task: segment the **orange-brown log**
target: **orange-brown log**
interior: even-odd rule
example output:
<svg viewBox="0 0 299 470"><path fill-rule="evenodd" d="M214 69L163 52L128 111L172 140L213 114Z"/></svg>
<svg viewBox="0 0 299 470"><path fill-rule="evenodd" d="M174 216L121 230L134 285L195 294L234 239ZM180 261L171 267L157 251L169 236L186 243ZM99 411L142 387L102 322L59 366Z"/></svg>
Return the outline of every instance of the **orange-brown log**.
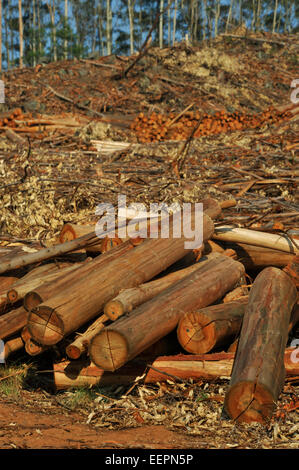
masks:
<svg viewBox="0 0 299 470"><path fill-rule="evenodd" d="M89 342L94 335L105 327L105 323L110 319L106 316L108 315L103 314L92 323L89 327L84 333L79 335L73 342L66 347L66 353L70 359L77 359L84 353L88 351Z"/></svg>
<svg viewBox="0 0 299 470"><path fill-rule="evenodd" d="M235 360L230 383L225 399L225 410L230 417L239 422L259 422L264 424L268 422L272 415L275 405L283 387L285 378L284 353L288 337L288 331L292 310L297 300L297 290L288 275L278 268L268 267L263 270L256 278L252 286L244 316Z"/></svg>
<svg viewBox="0 0 299 470"><path fill-rule="evenodd" d="M208 352L215 348L225 346L235 339L239 333L248 299L244 299L246 300L214 305L194 311L186 312L179 322L177 328L177 336L180 344L186 351L195 354L203 354Z"/></svg>
<svg viewBox="0 0 299 470"><path fill-rule="evenodd" d="M291 253L287 253L282 251L269 248L261 247L256 246L243 243L234 243L222 242L225 247L235 250L237 254L239 261L243 263L246 269L262 268L270 266L281 268L284 267L294 259L295 255Z"/></svg>
<svg viewBox="0 0 299 470"><path fill-rule="evenodd" d="M145 384L164 382L168 380L174 381L187 380L191 379L194 380L224 378L229 379L231 372L235 355L232 353L212 353L212 354L164 356L157 357L149 368L144 380ZM98 367L87 359L82 359L74 361L64 361L53 364L54 378L55 385L57 390L98 385L102 386L113 385L126 385L134 383L137 377L142 375L147 370L148 359L144 362L139 358L129 362L115 372L108 372ZM299 375L299 362L295 362L290 359L294 349L285 349L284 359L287 377L290 377Z"/></svg>
<svg viewBox="0 0 299 470"><path fill-rule="evenodd" d="M29 311L33 309L50 298L55 296L57 293L73 286L74 282L85 278L89 271L94 271L100 269L105 265L120 257L125 253L133 248L131 241L128 241L105 253L98 256L91 261L90 259L86 260L87 262L80 266L75 270L53 281L45 283L39 287L27 293L24 298L24 308Z"/></svg>
<svg viewBox="0 0 299 470"><path fill-rule="evenodd" d="M103 265L97 269L91 269L83 279L77 278L73 285L31 310L28 320L28 328L34 339L39 343L47 345L57 344L63 337L76 330L88 321L94 318L102 309L105 303L119 293L121 289L137 286L151 279L182 257L186 254L185 243L188 239L183 236L179 238L173 238L147 239L140 245L124 253L121 257ZM204 213L202 219L202 241L209 239L213 233L214 227L213 221ZM186 226L182 226L181 233L186 234ZM116 248L122 248L125 243ZM92 265L94 260L88 264Z"/></svg>
<svg viewBox="0 0 299 470"><path fill-rule="evenodd" d="M66 266L56 265L52 263L53 266L49 265L49 271L44 273L42 276L38 273L39 274L35 275L31 272L29 276L25 276L17 281L12 287L7 290L7 296L8 302L12 304L16 302L21 299L23 299L27 292L31 291L45 283L50 282L61 277L66 275L68 273L73 271L82 265L78 263L69 264L68 262Z"/></svg>
<svg viewBox="0 0 299 470"><path fill-rule="evenodd" d="M176 328L178 322L185 312L210 305L222 297L239 279L244 272L244 268L242 264L220 254L214 254L214 258L202 267L198 264L199 268L144 304L136 308L129 316L120 318L93 338L90 343L89 354L94 363L105 370L116 370L128 361L135 357L152 344Z"/></svg>
<svg viewBox="0 0 299 470"><path fill-rule="evenodd" d="M0 339L4 339L20 331L26 325L28 313L22 306L18 308L0 316Z"/></svg>
<svg viewBox="0 0 299 470"><path fill-rule="evenodd" d="M297 256L292 259L284 269L284 273L285 272L290 276L298 290L299 286L299 256Z"/></svg>
<svg viewBox="0 0 299 470"><path fill-rule="evenodd" d="M0 292L4 291L11 287L18 279L17 277L9 276L1 276L0 279Z"/></svg>
<svg viewBox="0 0 299 470"><path fill-rule="evenodd" d="M123 290L114 298L105 304L104 312L109 319L114 321L121 316L130 312L138 306L153 298L167 288L199 268L197 263L196 263L188 267L177 271L176 271L152 281L142 284L137 287ZM210 255L204 256L199 260L201 267L214 257L213 252Z"/></svg>
<svg viewBox="0 0 299 470"><path fill-rule="evenodd" d="M17 338L13 338L6 341L4 347L4 360L5 360L13 353L17 351L22 349L24 347L24 343L21 337L15 337Z"/></svg>

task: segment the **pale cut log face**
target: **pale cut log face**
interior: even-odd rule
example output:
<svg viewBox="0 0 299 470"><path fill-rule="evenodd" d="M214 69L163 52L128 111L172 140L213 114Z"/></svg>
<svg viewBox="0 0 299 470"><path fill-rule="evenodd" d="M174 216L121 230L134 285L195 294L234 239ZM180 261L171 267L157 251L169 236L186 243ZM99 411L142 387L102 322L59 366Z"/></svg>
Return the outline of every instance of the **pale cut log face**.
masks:
<svg viewBox="0 0 299 470"><path fill-rule="evenodd" d="M93 361L97 366L102 368L107 371L114 371L123 365L128 359L128 353L129 355L128 346L126 340L117 332L110 330L104 330L93 338L90 345L89 354Z"/></svg>
<svg viewBox="0 0 299 470"><path fill-rule="evenodd" d="M225 407L230 417L238 422L250 423L255 422L266 424L271 418L275 405L275 403L271 394L265 387L260 384L256 384L252 382L244 382L239 383L232 387L226 400Z"/></svg>
<svg viewBox="0 0 299 470"><path fill-rule="evenodd" d="M29 313L27 326L31 335L34 340L41 344L46 345L53 345L60 341L63 337L63 323L61 319L52 308L44 306L38 306Z"/></svg>

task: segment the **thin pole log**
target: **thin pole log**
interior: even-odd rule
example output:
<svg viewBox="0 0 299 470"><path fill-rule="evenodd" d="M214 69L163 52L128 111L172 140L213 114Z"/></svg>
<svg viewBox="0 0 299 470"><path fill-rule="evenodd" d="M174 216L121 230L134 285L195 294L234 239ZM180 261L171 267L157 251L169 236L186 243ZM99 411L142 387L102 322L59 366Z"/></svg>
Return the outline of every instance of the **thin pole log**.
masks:
<svg viewBox="0 0 299 470"><path fill-rule="evenodd" d="M57 293L66 289L73 285L73 283L79 279L84 279L89 271L101 269L104 265L111 262L115 259L117 259L122 255L133 248L131 241L127 241L120 246L115 247L114 249L107 252L86 263L83 265L78 267L78 269L71 272L66 275L48 283L46 283L35 289L27 293L24 298L24 306L27 311L30 311L42 303L55 296Z"/></svg>
<svg viewBox="0 0 299 470"><path fill-rule="evenodd" d="M285 234L279 235L247 229L241 228L236 228L228 226L219 226L216 231L212 238L217 240L240 243L245 243L251 245L279 250L289 253L295 254L299 254L299 250L293 240Z"/></svg>
<svg viewBox="0 0 299 470"><path fill-rule="evenodd" d="M46 260L69 252L74 251L80 248L84 248L98 242L98 237L93 233L71 241L53 246L48 248L42 249L37 252L25 255L21 255L17 256L10 260L6 262L0 262L0 275L8 271Z"/></svg>
<svg viewBox="0 0 299 470"><path fill-rule="evenodd" d="M179 320L187 310L208 306L223 296L227 291L231 289L244 273L244 268L242 264L220 254L214 254L215 258L202 267L198 263L198 269L161 293L156 297L135 309L128 317L119 319L92 339L89 348L89 354L93 362L101 368L112 371L117 369L175 328Z"/></svg>
<svg viewBox="0 0 299 470"><path fill-rule="evenodd" d="M185 350L193 354L203 354L208 352L217 347L221 347L226 345L236 338L240 331L243 317L247 304L247 297L246 300L210 306L193 312L186 312L184 316L180 319L177 329L177 333L178 341Z"/></svg>
<svg viewBox="0 0 299 470"><path fill-rule="evenodd" d="M297 300L297 291L291 279L281 269L268 267L264 269L256 278L250 291L247 308L245 312L229 388L225 398L225 410L232 419L241 422L255 422L266 423L270 419L276 402L282 389L285 377L284 354L288 336L288 331L292 309Z"/></svg>
<svg viewBox="0 0 299 470"><path fill-rule="evenodd" d="M82 264L76 263L62 267L55 266L42 276L32 276L32 273L29 278L24 277L16 282L12 287L7 290L7 298L8 302L12 304L16 302L21 299L23 299L27 292L33 290L43 284L57 279L61 276L63 276L77 269Z"/></svg>
<svg viewBox="0 0 299 470"><path fill-rule="evenodd" d="M93 270L86 275L83 283L80 277L72 286L48 300L47 302L36 307L29 313L28 324L29 331L37 342L47 345L57 344L63 337L76 330L85 323L95 317L101 310L106 302L115 296L123 287L134 287L154 277L179 259L183 257L186 252L185 245L186 240L184 236L180 238L164 239L147 239L140 245L128 251L119 258L106 264L100 269ZM203 241L210 238L214 229L214 225L211 219L204 213L202 217L203 225ZM185 235L185 226L183 231ZM88 287L88 295L86 291Z"/></svg>
<svg viewBox="0 0 299 470"><path fill-rule="evenodd" d="M138 306L151 299L176 282L180 280L198 269L198 264L193 264L191 266L169 274L156 280L142 284L137 287L123 290L113 299L106 303L104 308L104 312L109 319L114 321L118 318L126 313L130 312ZM215 256L213 254L202 257L199 261L200 265L202 266L211 260Z"/></svg>
<svg viewBox="0 0 299 470"><path fill-rule="evenodd" d="M103 314L96 320L90 326L83 334L78 336L71 344L66 347L66 353L70 359L77 359L84 353L88 351L89 343L93 336L104 328L105 328L105 324L109 319L107 315Z"/></svg>

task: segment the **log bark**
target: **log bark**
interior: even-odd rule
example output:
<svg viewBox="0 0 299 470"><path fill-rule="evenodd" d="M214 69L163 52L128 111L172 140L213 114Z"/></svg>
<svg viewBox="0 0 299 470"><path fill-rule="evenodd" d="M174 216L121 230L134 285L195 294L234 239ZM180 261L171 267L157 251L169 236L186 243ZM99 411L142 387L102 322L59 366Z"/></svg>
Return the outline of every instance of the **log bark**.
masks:
<svg viewBox="0 0 299 470"><path fill-rule="evenodd" d="M287 273L290 276L294 283L297 289L299 288L299 256L297 256L292 259L284 269L283 271Z"/></svg>
<svg viewBox="0 0 299 470"><path fill-rule="evenodd" d="M147 239L140 245L122 255L119 259L114 260L98 269L92 270L86 276L83 283L80 278L70 287L44 303L36 307L29 313L28 328L33 337L38 343L48 345L55 344L68 334L76 330L85 323L95 317L102 309L105 303L118 294L121 289L137 286L151 279L182 257L186 254L185 245L186 237L167 239ZM207 215L203 214L203 241L207 240L212 235L214 228L213 222Z"/></svg>
<svg viewBox="0 0 299 470"><path fill-rule="evenodd" d="M215 258L202 267L198 263L198 269L161 293L156 297L135 309L128 317L119 319L92 339L89 348L89 354L93 362L101 368L112 371L117 369L155 342L176 328L178 321L186 311L207 306L219 299L234 286L244 272L244 268L242 264L220 254L215 254Z"/></svg>
<svg viewBox="0 0 299 470"><path fill-rule="evenodd" d="M254 422L267 423L271 416L285 380L284 353L288 337L288 331L292 309L297 300L297 291L291 279L280 269L268 267L264 269L256 278L250 291L247 308L245 312L233 369L229 389L225 398L225 410L231 418L239 422Z"/></svg>
<svg viewBox="0 0 299 470"><path fill-rule="evenodd" d="M49 271L44 273L41 277L40 272L36 275L31 274L27 277L25 276L16 282L12 287L7 290L7 298L8 302L12 304L16 302L21 299L23 299L27 292L35 289L47 282L53 281L77 269L82 265L78 263L70 264L72 265L67 264L61 267L58 265L49 266Z"/></svg>
<svg viewBox="0 0 299 470"><path fill-rule="evenodd" d="M45 283L39 287L27 293L24 298L24 306L27 311L30 311L42 303L53 297L58 293L71 287L74 283L80 279L84 279L90 271L100 269L100 268L118 258L125 253L133 248L132 242L128 241L110 251L99 256L92 260L88 259L86 263L78 267L78 270L75 270L53 281Z"/></svg>
<svg viewBox="0 0 299 470"><path fill-rule="evenodd" d="M42 249L34 253L30 253L26 255L22 255L16 256L9 260L0 262L0 274L16 269L46 260L69 252L74 251L80 248L84 248L92 245L98 242L98 237L93 233L92 233L75 240L68 242L60 244L47 248Z"/></svg>
<svg viewBox="0 0 299 470"><path fill-rule="evenodd" d="M17 277L9 276L1 276L0 279L0 292L4 291L11 287L18 279Z"/></svg>
<svg viewBox="0 0 299 470"><path fill-rule="evenodd" d="M17 333L22 330L22 328L26 325L28 313L22 306L18 308L0 316L0 339L4 339L12 335Z"/></svg>
<svg viewBox="0 0 299 470"><path fill-rule="evenodd" d="M6 361L8 357L13 353L17 351L22 349L24 346L24 344L21 337L15 337L17 338L9 339L9 340L5 342L4 351L4 358Z"/></svg>
<svg viewBox="0 0 299 470"><path fill-rule="evenodd" d="M197 264L194 264L186 268L176 271L165 276L130 289L126 289L122 291L113 299L106 303L104 308L104 312L109 319L114 321L121 316L130 312L138 306L153 298L167 288L199 268ZM200 258L199 262L202 266L215 256L212 254Z"/></svg>
<svg viewBox="0 0 299 470"><path fill-rule="evenodd" d="M185 350L193 354L203 354L208 352L215 348L221 347L227 345L236 338L240 331L243 317L248 299L245 300L210 306L209 307L185 313L178 323L177 332L178 341Z"/></svg>
<svg viewBox="0 0 299 470"><path fill-rule="evenodd" d="M73 342L66 347L66 352L67 356L71 359L78 359L82 354L87 352L88 350L89 343L93 336L104 328L105 328L105 323L110 319L104 314L99 317L99 318L95 320L85 332L77 337Z"/></svg>
<svg viewBox="0 0 299 470"><path fill-rule="evenodd" d="M239 243L223 242L226 247L234 250L237 254L238 260L244 264L245 269L249 269L262 268L270 266L279 268L284 267L295 258L294 254L284 252L279 250L251 245L244 243Z"/></svg>
<svg viewBox="0 0 299 470"><path fill-rule="evenodd" d="M48 348L39 344L35 341L33 340L27 327L26 325L22 330L21 333L21 337L23 341L25 349L25 350L29 355L34 356L41 354L43 352L48 349Z"/></svg>
<svg viewBox="0 0 299 470"><path fill-rule="evenodd" d="M151 363L152 367L148 367L148 371L144 379L145 384L164 382L168 380L177 381L184 380L217 379L221 378L229 379L230 377L235 355L232 353L212 353L213 354L164 356L158 357ZM107 372L88 361L88 359L72 361L63 361L59 363L53 364L54 379L56 390L61 390L70 388L92 386L96 385L100 386L133 384L137 377L142 375L145 371L147 362L136 359L120 368L117 372ZM294 349L286 349L284 356L284 360L287 378L299 375L299 363L292 362L290 357Z"/></svg>
<svg viewBox="0 0 299 470"><path fill-rule="evenodd" d="M236 228L228 226L219 226L213 236L213 239L217 240L241 243L262 247L278 250L293 254L299 254L299 250L293 240L285 234L279 235L247 229L241 228Z"/></svg>
<svg viewBox="0 0 299 470"><path fill-rule="evenodd" d="M64 225L61 231L59 238L60 243L64 243L81 237L92 232L95 232L95 225L78 225L69 223ZM99 243L86 248L86 251L96 253L102 253L108 250L109 245L106 238L102 239L99 239ZM116 237L110 239L110 247L116 246L122 243L124 241Z"/></svg>

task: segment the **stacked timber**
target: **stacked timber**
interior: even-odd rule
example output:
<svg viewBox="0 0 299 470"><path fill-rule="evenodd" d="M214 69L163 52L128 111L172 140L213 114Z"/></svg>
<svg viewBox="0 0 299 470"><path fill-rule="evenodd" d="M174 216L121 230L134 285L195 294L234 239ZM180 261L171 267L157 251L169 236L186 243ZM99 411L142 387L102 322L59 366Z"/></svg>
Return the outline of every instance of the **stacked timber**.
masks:
<svg viewBox="0 0 299 470"><path fill-rule="evenodd" d="M185 221L180 221L180 237L174 237L172 230L177 219L174 215L170 217L169 238L162 238L163 219L158 219L154 227L159 236L151 239L152 227L145 221L143 235L131 236L106 235L99 240L94 223L83 226L69 223L63 226L58 244L26 253L20 249L0 253L0 339L4 345L4 360L21 350L30 356L54 352L54 378L57 389L83 385L131 383L148 368L144 378L145 384L166 380L170 377L196 380L200 378L231 377L225 401L225 411L233 420L269 422L286 377L298 374L298 362L293 362L294 351L287 347L299 321L298 294L298 244L289 236L219 225L215 229L214 220L221 217L222 210L235 204L234 199L220 203L212 199L204 199L203 203L202 224L202 236L198 245L186 246ZM195 226L194 205L190 214L191 226ZM79 254L83 257L75 259L70 254Z"/></svg>

